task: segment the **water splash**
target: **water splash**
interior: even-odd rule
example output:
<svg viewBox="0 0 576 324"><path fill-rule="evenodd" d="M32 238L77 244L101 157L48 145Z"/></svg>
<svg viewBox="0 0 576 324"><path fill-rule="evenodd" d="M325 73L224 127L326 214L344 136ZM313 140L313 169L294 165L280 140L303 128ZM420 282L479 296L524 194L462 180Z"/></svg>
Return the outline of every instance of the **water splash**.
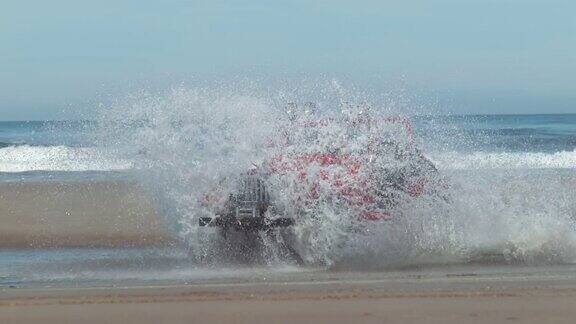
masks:
<svg viewBox="0 0 576 324"><path fill-rule="evenodd" d="M363 268L445 262L484 260L495 255L507 262L571 262L576 241L574 223L576 216L574 174L552 168L548 173L537 173L530 163L517 163L518 173L481 170L483 158L467 158L457 153L443 153L435 158L442 169L438 179L441 191L411 198L401 189L392 193L400 203L394 206L390 220L368 221L360 219L361 207L340 199L331 186L334 178L347 174L346 165L340 164L314 169L314 162L307 165L305 182L297 172L276 173L267 180L278 204L298 219L297 224L289 234L290 243L307 264ZM201 203L203 195L219 186L223 196L232 191L239 176L254 167L264 168L275 155L308 155L318 152L354 151L368 148L375 132L396 142L406 137L404 128L355 128L350 121L367 114L379 118L397 115L397 105L375 107L348 94L338 83L332 83L312 105L300 110L298 114L314 114L314 120L331 120L330 125L311 130L302 123L294 123L295 116L290 114L290 102L306 102L287 91L257 93L224 87L211 88L177 89L162 95L139 94L101 111L97 144L102 151L132 163L141 182L150 189L160 212L191 250L191 256L199 262L220 262L253 247L223 241L213 230L200 229L197 224L200 216L211 212ZM244 258L248 261L259 258L274 263L283 258L275 245L278 238L262 236L263 248ZM386 172L406 168L405 162L381 153L372 157L374 165L383 169L375 181L384 181ZM311 204L294 208L295 202L309 193L313 185L316 197ZM468 171L456 172L449 167L450 163ZM573 163L569 160L553 167L569 167ZM290 145L278 143L286 140L287 133ZM368 173L363 178L375 178ZM381 201L372 205L387 205Z"/></svg>

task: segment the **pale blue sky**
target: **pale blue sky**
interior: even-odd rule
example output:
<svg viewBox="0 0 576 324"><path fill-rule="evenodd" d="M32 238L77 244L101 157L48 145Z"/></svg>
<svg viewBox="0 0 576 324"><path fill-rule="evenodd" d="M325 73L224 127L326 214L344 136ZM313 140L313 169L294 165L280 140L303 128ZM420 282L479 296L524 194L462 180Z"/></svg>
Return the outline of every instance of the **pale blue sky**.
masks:
<svg viewBox="0 0 576 324"><path fill-rule="evenodd" d="M164 87L191 79L225 79L231 76L259 77L310 76L327 75L378 91L398 82L425 101L434 102L455 112L468 113L576 112L576 1L560 0L423 0L419 1L321 0L186 1L104 0L93 1L71 0L21 0L15 1L1 0L0 23L0 119L48 119L69 117L61 110L88 109L104 94L122 93L146 84Z"/></svg>

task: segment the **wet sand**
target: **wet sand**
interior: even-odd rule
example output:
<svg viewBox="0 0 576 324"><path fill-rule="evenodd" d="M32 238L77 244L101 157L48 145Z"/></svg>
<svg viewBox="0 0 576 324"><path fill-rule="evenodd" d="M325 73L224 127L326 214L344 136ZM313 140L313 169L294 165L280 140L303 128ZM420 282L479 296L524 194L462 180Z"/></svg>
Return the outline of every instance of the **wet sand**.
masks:
<svg viewBox="0 0 576 324"><path fill-rule="evenodd" d="M372 323L573 323L576 316L576 276L571 272L557 272L552 268L544 271L497 274L482 274L468 270L434 275L425 274L394 277L376 273L324 273L318 276L310 274L286 280L282 277L250 282L207 282L195 284L177 284L158 286L59 288L5 288L0 295L0 323L151 323L349 323L353 322Z"/></svg>
<svg viewBox="0 0 576 324"><path fill-rule="evenodd" d="M67 247L107 247L165 245L173 243L173 239L166 229L162 219L155 212L147 195L137 184L125 181L75 182L65 182L48 181L44 182L10 182L0 183L0 248L44 248Z"/></svg>
<svg viewBox="0 0 576 324"><path fill-rule="evenodd" d="M466 266L455 270L383 272L300 272L281 275L273 273L244 278L197 280L189 283L164 281L135 283L125 287L118 286L122 280L110 281L99 287L89 287L80 282L53 288L32 285L24 287L0 286L0 323L38 323L49 324L72 323L151 323L352 323L574 323L576 316L576 271L575 267L514 268L503 271L487 271L485 267ZM134 184L110 181L85 183L0 183L0 247L34 248L147 246L172 245L173 240L143 192Z"/></svg>

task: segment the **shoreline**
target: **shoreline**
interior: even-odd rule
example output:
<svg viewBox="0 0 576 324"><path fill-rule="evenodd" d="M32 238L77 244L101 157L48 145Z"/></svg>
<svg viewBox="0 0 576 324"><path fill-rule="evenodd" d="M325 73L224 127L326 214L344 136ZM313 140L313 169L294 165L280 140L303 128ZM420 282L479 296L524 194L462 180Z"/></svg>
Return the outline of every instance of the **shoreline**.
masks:
<svg viewBox="0 0 576 324"><path fill-rule="evenodd" d="M385 278L373 273L364 280L357 274L330 273L319 279L294 280L274 279L270 282L239 282L160 285L156 286L4 289L0 295L0 323L62 323L66 322L105 323L137 322L142 323L264 323L317 322L346 323L357 321L372 323L414 323L418 322L437 323L457 323L504 322L541 323L545 322L572 323L576 312L576 276L568 272L558 274L536 273L490 275L465 273L440 276L424 277Z"/></svg>

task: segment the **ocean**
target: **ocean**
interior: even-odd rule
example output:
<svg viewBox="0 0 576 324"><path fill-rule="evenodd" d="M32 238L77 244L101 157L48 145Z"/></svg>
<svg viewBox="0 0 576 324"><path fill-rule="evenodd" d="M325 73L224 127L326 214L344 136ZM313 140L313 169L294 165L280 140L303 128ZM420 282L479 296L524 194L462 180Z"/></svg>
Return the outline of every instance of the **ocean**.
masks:
<svg viewBox="0 0 576 324"><path fill-rule="evenodd" d="M575 166L576 152L576 114L543 114L541 115L492 115L418 116L412 118L417 142L432 156L436 156L447 169L481 161L488 168L528 167L533 168L571 168ZM123 161L112 157L92 156L97 141L95 131L99 127L96 121L13 121L0 123L0 172L5 178L13 174L35 172L39 175L43 173L58 172L120 171L131 169L130 161Z"/></svg>
<svg viewBox="0 0 576 324"><path fill-rule="evenodd" d="M78 221L101 217L103 222L118 222L110 227L92 224L84 233L124 232L127 238L132 230L150 227L149 215L160 215L161 222L174 239L170 244L148 244L144 247L86 246L82 244L51 243L41 235L33 239L42 242L32 246L4 243L5 248L0 249L0 285L52 285L61 283L96 284L133 280L145 281L170 280L194 281L200 278L259 275L271 269L281 272L308 271L312 269L383 269L430 264L467 264L471 262L507 264L573 264L576 259L576 114L484 115L411 116L415 142L449 183L450 197L440 201L415 202L403 217L419 221L399 221L374 230L380 237L358 238L356 233L342 233L341 228L318 225L316 240L308 242L298 235L308 268L269 255L255 265L244 259L231 261L226 253L206 257L215 246L204 234L198 234L193 199L209 182L230 171L231 155L240 166L250 148L245 148L235 132L229 139L215 131L193 127L198 115L185 116L180 122L153 120L153 124L94 121L38 121L0 122L0 187L0 209L6 222L13 222L9 214L38 213L37 224L51 223L52 215L66 223L53 225L74 230L85 225L73 225L76 212ZM263 134L246 135L252 124L240 121L246 141L257 141ZM115 187L96 193L94 183L113 183ZM21 194L8 195L17 184ZM343 241L361 242L353 246L344 246ZM401 227L407 236L399 235L393 231ZM69 183L80 184L80 189L70 189ZM72 192L79 195L70 203ZM131 215L129 220L122 219L124 213ZM62 233L50 228L46 233ZM55 184L46 189L41 183ZM65 192L58 197L51 191ZM85 195L78 193L88 187ZM161 240L151 234L151 240ZM69 240L82 240L81 236Z"/></svg>

